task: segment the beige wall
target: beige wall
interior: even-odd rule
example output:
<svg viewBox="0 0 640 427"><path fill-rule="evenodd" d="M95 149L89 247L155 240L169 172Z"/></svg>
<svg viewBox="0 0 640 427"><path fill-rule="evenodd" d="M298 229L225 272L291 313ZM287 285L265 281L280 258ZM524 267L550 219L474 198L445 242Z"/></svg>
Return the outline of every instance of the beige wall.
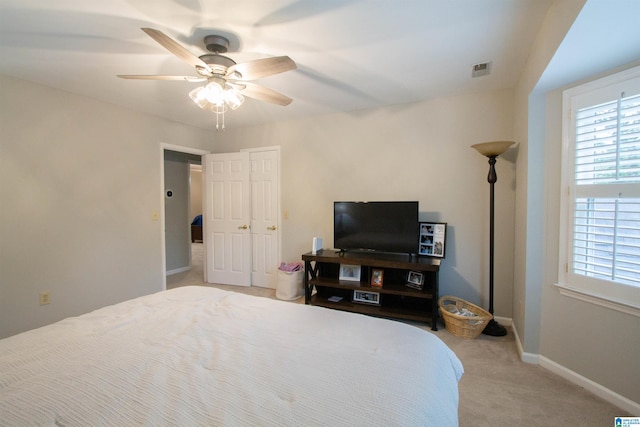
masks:
<svg viewBox="0 0 640 427"><path fill-rule="evenodd" d="M502 90L441 99L381 109L330 115L245 129L227 128L225 132L216 133L215 152L233 152L244 148L281 145L282 167L282 210L288 214L288 219L282 219L282 252L284 261L299 261L301 254L309 251L313 236L323 236L325 248L333 246L333 202L337 200L419 200L421 220L448 222L447 256L440 273L441 294L449 293L487 306L488 292L489 202L488 161L469 146L478 142L513 138L513 91ZM515 172L514 163L517 149L499 160L497 166L499 181L496 187L497 230L496 267L496 315L511 317L514 216Z"/></svg>
<svg viewBox="0 0 640 427"><path fill-rule="evenodd" d="M161 142L208 150L210 133L176 124L21 80L0 76L0 200L0 338L134 297L162 290L164 281L161 241L161 221L152 220L152 212L161 213ZM39 307L38 296L41 291L50 291L51 304Z"/></svg>
<svg viewBox="0 0 640 427"><path fill-rule="evenodd" d="M2 246L2 303L0 336L5 336L163 288L160 222L150 219L154 211L161 212L160 142L206 149L208 133L187 128L58 91L3 77L2 118L3 122L2 193L7 207L2 209L2 239L10 243ZM327 247L332 245L332 202L336 200L420 200L422 220L449 222L447 257L441 273L442 290L485 305L488 293L488 206L487 161L468 146L487 140L512 138L512 91L503 90L376 110L328 116L216 134L218 152L273 145L282 145L282 205L290 217L283 221L283 260L298 260L301 253L308 251L312 236L324 236ZM510 318L513 234L514 165L505 158L498 161L497 214L498 230L496 288L496 314ZM40 291L50 291L52 304L40 308L37 298ZM32 268L34 259L38 259L38 269Z"/></svg>

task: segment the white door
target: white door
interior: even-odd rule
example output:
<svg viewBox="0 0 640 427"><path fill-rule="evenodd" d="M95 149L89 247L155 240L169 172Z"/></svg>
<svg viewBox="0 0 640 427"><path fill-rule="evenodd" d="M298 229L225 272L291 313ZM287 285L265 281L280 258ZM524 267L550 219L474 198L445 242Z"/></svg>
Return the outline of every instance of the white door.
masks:
<svg viewBox="0 0 640 427"><path fill-rule="evenodd" d="M252 151L250 156L251 172L250 178L251 188L251 224L252 246L252 285L275 289L277 281L277 274L279 263L279 172L279 156L277 150Z"/></svg>
<svg viewBox="0 0 640 427"><path fill-rule="evenodd" d="M206 275L205 280L209 283L250 286L251 282L251 260L250 209L250 188L249 184L250 156L246 151L237 153L211 154L204 156L203 167L205 190L204 201L204 239L206 246L204 265Z"/></svg>

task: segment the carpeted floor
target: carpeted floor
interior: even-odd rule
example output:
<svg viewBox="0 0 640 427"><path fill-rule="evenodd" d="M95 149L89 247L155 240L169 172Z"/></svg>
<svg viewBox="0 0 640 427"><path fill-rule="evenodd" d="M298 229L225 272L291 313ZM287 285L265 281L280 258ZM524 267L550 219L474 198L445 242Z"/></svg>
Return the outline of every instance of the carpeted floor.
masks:
<svg viewBox="0 0 640 427"><path fill-rule="evenodd" d="M512 331L505 337L490 337L483 335L474 340L466 340L460 339L447 332L444 328L435 333L457 354L466 371L459 385L460 400L459 413L461 426L613 426L615 416L630 416L626 412L612 405L583 388L568 381L537 365L522 362L519 357Z"/></svg>
<svg viewBox="0 0 640 427"><path fill-rule="evenodd" d="M522 362L519 358L514 336L511 332L505 337L491 337L482 335L474 340L465 340L448 333L441 324L437 332L431 331L429 325L413 324L435 334L453 350L463 363L466 372L459 384L460 403L459 408L460 426L486 427L520 426L613 426L615 416L632 416L584 389L562 378L539 366ZM193 243L192 248L193 269L167 277L167 288L190 285L205 285L264 297L275 298L275 290L256 287L241 287L203 284L202 259L202 243ZM293 303L305 303L303 297Z"/></svg>

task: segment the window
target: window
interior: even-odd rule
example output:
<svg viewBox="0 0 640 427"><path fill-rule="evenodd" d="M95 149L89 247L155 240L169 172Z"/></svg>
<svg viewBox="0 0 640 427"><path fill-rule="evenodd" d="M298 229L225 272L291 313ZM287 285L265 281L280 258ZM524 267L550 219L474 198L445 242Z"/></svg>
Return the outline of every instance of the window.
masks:
<svg viewBox="0 0 640 427"><path fill-rule="evenodd" d="M562 191L561 256L560 286L599 299L635 309L640 315L640 67L565 91L563 108L565 112L563 162L563 186L567 189Z"/></svg>

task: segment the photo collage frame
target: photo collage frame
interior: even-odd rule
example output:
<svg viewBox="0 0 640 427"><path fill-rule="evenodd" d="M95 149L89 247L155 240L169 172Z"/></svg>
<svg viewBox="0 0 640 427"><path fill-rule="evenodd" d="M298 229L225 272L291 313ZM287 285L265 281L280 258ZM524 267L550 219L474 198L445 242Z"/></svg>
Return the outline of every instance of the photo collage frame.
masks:
<svg viewBox="0 0 640 427"><path fill-rule="evenodd" d="M419 233L419 248L418 255L425 256L444 258L445 254L446 228L448 224L445 223L420 222Z"/></svg>

